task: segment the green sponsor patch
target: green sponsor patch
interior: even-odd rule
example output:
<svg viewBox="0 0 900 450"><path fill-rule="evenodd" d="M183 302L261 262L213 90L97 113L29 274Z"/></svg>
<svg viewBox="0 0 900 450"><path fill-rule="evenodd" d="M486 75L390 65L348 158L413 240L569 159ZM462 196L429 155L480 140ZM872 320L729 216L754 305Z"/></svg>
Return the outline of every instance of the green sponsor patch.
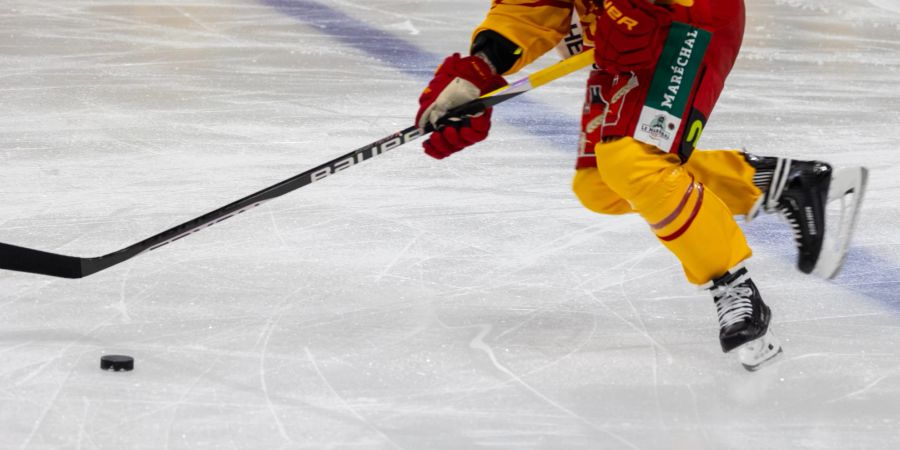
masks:
<svg viewBox="0 0 900 450"><path fill-rule="evenodd" d="M658 147L667 152L672 150L675 138L681 126L683 115L706 50L712 36L710 32L676 21L672 26L656 68L634 136L638 140Z"/></svg>

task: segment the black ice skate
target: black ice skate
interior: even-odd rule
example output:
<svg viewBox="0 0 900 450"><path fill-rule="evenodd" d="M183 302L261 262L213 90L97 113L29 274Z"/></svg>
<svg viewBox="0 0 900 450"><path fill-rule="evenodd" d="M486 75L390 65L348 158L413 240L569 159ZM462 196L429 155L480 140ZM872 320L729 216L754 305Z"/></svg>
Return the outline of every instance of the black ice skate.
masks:
<svg viewBox="0 0 900 450"><path fill-rule="evenodd" d="M719 338L722 350L727 353L738 348L738 359L747 370L754 371L771 362L782 353L781 345L775 337L767 331L771 314L769 309L762 300L758 290L751 279L745 267L738 267L711 282L707 287L714 297L720 328Z"/></svg>
<svg viewBox="0 0 900 450"><path fill-rule="evenodd" d="M805 273L814 273L825 278L831 278L836 275L844 261L864 193L867 179L867 168L856 167L833 171L829 164L818 161L800 161L771 157L761 157L745 153L746 160L758 170L753 181L764 193L747 215L749 221L761 211L780 214L792 226L795 243L799 251L798 268ZM832 201L835 207L828 211Z"/></svg>

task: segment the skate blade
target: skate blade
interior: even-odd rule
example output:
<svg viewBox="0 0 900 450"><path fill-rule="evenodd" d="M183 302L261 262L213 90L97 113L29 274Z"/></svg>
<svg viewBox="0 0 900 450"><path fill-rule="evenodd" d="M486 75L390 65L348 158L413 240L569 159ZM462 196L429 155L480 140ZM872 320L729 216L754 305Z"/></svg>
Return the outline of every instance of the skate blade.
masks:
<svg viewBox="0 0 900 450"><path fill-rule="evenodd" d="M778 361L782 358L783 354L783 349L779 346L775 352L770 356L768 358L757 363L749 364L742 362L742 365L747 371L754 372L771 365Z"/></svg>
<svg viewBox="0 0 900 450"><path fill-rule="evenodd" d="M813 273L826 279L830 279L836 276L843 265L856 224L867 184L868 170L864 167L853 167L839 170L834 173L831 180L826 208L824 243Z"/></svg>
<svg viewBox="0 0 900 450"><path fill-rule="evenodd" d="M738 348L738 358L744 368L749 371L754 372L772 364L781 359L783 352L780 342L770 333L756 340L749 342Z"/></svg>

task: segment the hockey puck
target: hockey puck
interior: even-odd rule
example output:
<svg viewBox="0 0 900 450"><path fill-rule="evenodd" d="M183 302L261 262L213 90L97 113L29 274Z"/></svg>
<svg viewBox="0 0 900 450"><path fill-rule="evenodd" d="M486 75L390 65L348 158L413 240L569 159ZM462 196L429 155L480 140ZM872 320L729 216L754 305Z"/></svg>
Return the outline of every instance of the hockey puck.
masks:
<svg viewBox="0 0 900 450"><path fill-rule="evenodd" d="M134 369L134 358L124 355L103 355L100 364L101 369L109 371L130 371Z"/></svg>

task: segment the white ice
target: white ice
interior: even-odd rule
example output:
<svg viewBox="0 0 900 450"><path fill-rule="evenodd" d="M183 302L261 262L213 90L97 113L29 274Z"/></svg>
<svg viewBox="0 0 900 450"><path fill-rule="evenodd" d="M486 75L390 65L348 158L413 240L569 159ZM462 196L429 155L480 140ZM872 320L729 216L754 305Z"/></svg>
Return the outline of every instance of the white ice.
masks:
<svg viewBox="0 0 900 450"><path fill-rule="evenodd" d="M870 188L846 269L830 283L796 272L789 228L772 217L744 227L756 254L748 264L774 314L773 328L786 344L784 361L759 373L748 373L718 348L715 309L708 295L685 282L679 266L637 217L598 216L582 209L569 191L584 73L553 83L497 108L491 140L441 162L423 156L417 143L409 145L154 252L77 282L12 272L0 272L0 448L242 448L301 448L884 449L900 448L900 128L900 3L896 0L751 0L743 52L701 144L706 148L744 147L761 154L828 160L838 166L862 164L871 168ZM418 95L434 66L449 52L465 51L471 31L487 10L487 0L134 0L74 0L47 2L4 0L0 10L0 242L83 256L111 252L411 125ZM137 369L129 373L103 373L98 358L107 352L134 355Z"/></svg>

